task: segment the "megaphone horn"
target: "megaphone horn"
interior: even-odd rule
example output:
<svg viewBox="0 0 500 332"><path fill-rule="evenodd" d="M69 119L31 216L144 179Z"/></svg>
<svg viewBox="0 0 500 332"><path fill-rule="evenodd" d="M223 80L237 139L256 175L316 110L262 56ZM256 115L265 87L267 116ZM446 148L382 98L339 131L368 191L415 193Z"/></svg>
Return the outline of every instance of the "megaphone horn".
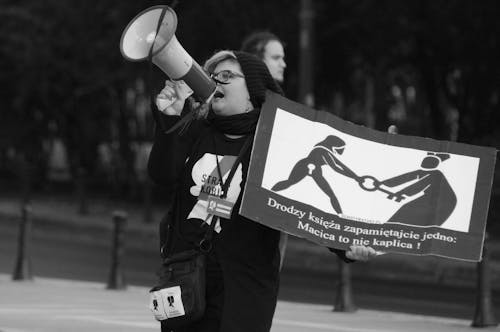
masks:
<svg viewBox="0 0 500 332"><path fill-rule="evenodd" d="M120 49L123 56L130 61L140 61L147 60L151 51L152 62L162 70L170 79L177 80L183 80L193 91L196 97L204 102L212 95L216 88L215 84L199 65L185 50L178 41L175 35L177 24L177 17L173 9L167 6L158 5L149 8L143 11L131 20L123 32L120 41Z"/></svg>

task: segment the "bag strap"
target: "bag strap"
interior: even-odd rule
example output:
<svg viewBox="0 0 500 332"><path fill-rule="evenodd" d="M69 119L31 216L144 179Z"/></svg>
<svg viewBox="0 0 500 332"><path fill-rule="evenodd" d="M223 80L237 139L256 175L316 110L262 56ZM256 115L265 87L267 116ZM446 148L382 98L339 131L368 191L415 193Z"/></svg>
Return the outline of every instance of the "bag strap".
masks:
<svg viewBox="0 0 500 332"><path fill-rule="evenodd" d="M222 179L222 174L219 163L218 158L216 158L218 174L220 178L223 185L222 188L222 194L219 198L226 198L228 189L234 175L241 160L248 149L252 141L252 136L247 136L247 137L235 161L225 182ZM216 154L217 156L217 151L215 141L215 137L213 136L213 142Z"/></svg>
<svg viewBox="0 0 500 332"><path fill-rule="evenodd" d="M178 135L182 135L187 129L193 120L195 120L200 108L189 107L189 111L174 125L168 129L162 117L156 109L156 104L155 102L156 96L153 95L153 63L152 59L153 49L155 44L154 40L148 52L148 77L150 104L150 109L152 113L153 117L160 128L165 134L169 134L181 127ZM162 22L167 10L167 7L163 7L158 20L155 36L157 36L159 31L161 27ZM178 2L178 0L174 0L170 7L174 9ZM189 97L186 101L190 100Z"/></svg>
<svg viewBox="0 0 500 332"><path fill-rule="evenodd" d="M156 111L155 96L153 96L153 60L152 62L153 54L153 50L155 43L156 37L149 50L148 55L148 73L147 78L149 86L150 108L153 118L162 131L165 132L167 129L162 117L158 113L158 111ZM156 30L155 36L157 36L167 9L166 7L163 7L158 20Z"/></svg>

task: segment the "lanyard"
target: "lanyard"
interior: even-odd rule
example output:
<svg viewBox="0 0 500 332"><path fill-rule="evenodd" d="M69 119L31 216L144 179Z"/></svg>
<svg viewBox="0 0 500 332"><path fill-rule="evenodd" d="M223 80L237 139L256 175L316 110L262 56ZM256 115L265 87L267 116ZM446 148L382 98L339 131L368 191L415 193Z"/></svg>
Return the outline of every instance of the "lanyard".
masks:
<svg viewBox="0 0 500 332"><path fill-rule="evenodd" d="M235 161L232 166L227 178L225 182L223 179L222 172L220 166L218 158L217 150L216 146L215 135L212 135L217 166L217 170L220 181L222 185L222 192L219 198L213 198L220 201L218 203L228 204L228 202L224 200L227 196L228 188L241 160L248 149L252 141L252 136L247 136L247 137ZM200 251L207 252L211 250L212 244L213 232L216 224L220 217L219 216L229 217L231 213L232 207L231 205L230 211L226 211L227 215L220 214L215 216L215 212L212 212L213 218L202 240L200 241L199 246ZM209 207L211 199L212 199L209 194Z"/></svg>
<svg viewBox="0 0 500 332"><path fill-rule="evenodd" d="M226 198L229 185L243 156L246 152L250 146L252 139L251 135L247 137L241 149L239 154L236 159L225 182L224 181L219 162L215 138L215 135L212 135L215 152L216 161L217 165L217 170L222 187L222 193L220 198Z"/></svg>
<svg viewBox="0 0 500 332"><path fill-rule="evenodd" d="M220 198L224 199L227 195L228 188L231 181L241 160L251 145L252 140L252 136L247 136L245 142L240 151L238 156L235 161L225 182L223 180L217 153L214 133L212 133L213 142L214 146L217 164L217 170L222 186L222 193ZM208 253L211 249L214 229L219 217L218 216L214 216L201 241L197 244L193 243L201 253ZM174 219L167 227L170 229L174 228L180 238L184 239L184 241L191 242L191 241L185 239L180 228L179 221L177 220L178 216L178 211L174 211L173 218ZM168 235L166 243L162 246L161 251L163 257L168 257L172 246L173 239ZM175 210L178 207L177 196L172 206Z"/></svg>

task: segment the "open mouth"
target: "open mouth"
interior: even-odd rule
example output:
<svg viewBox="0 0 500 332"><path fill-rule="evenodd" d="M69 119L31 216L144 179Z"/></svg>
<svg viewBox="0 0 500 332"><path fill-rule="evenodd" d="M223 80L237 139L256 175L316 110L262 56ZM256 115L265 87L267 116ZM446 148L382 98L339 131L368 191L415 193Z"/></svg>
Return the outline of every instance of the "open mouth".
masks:
<svg viewBox="0 0 500 332"><path fill-rule="evenodd" d="M221 98L225 97L224 96L224 94L222 92L218 91L216 93L215 91L214 98L214 99Z"/></svg>

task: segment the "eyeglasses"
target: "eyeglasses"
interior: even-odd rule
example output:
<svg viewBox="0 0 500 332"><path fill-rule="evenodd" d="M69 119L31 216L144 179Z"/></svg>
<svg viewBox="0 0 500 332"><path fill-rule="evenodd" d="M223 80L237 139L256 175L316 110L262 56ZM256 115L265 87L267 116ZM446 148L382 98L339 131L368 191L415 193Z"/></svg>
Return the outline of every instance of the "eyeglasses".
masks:
<svg viewBox="0 0 500 332"><path fill-rule="evenodd" d="M229 81L236 77L239 77L244 78L245 76L239 73L234 72L229 70L223 70L219 72L211 74L210 76L212 80L219 84L227 84L231 83Z"/></svg>

